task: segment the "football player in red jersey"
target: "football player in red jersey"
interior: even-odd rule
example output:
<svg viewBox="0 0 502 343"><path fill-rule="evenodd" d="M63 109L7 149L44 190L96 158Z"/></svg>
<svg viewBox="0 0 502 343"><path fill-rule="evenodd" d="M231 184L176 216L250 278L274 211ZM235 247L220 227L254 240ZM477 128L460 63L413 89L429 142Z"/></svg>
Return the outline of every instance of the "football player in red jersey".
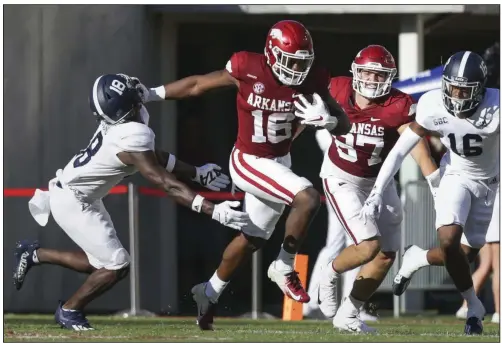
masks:
<svg viewBox="0 0 502 343"><path fill-rule="evenodd" d="M380 45L371 45L359 51L352 65L352 77L335 77L331 79L330 93L344 109L349 117L352 127L349 133L342 135L333 135L332 143L325 156L320 175L322 179L327 201L336 214L340 223L351 238L354 244L347 247L325 267L320 278L317 298L321 311L327 316L333 319L333 324L336 328L352 332L370 332L375 331L359 319L358 315L363 305L378 288L392 265L400 245L400 226L402 219L401 203L394 183L390 184L383 195L386 206L377 222L365 222L359 217L359 213L373 186L383 161L396 142L399 136L414 119L416 105L410 96L392 87L392 81L397 72L395 61L390 52ZM439 171L429 152L428 146L424 139L415 149L412 155L431 185L439 184ZM336 282L340 274L363 265L354 283L350 296L344 299L339 309L337 302Z"/></svg>
<svg viewBox="0 0 502 343"><path fill-rule="evenodd" d="M268 276L289 297L300 302L308 302L310 297L303 287L293 266L295 256L320 205L320 196L310 181L293 173L291 167L290 147L293 139L298 135L304 124L327 129L336 135L349 132L350 124L344 111L329 94L330 75L326 70L314 64L314 52L312 39L307 29L300 22L285 20L277 23L271 28L267 36L264 54L242 51L233 54L224 69L204 75L191 76L160 87L149 89L141 85L145 102L154 100L177 99L200 95L212 89L229 86L237 87L238 136L230 158L230 173L235 185L245 192L244 209L250 216L253 225L249 226L227 246L218 269L208 282L192 287L193 296L198 306L198 324L201 329L212 329L214 310L219 297L239 267L270 238L286 204L292 207L286 222L285 238L277 258L268 269ZM306 100L305 95L313 95L312 103Z"/></svg>

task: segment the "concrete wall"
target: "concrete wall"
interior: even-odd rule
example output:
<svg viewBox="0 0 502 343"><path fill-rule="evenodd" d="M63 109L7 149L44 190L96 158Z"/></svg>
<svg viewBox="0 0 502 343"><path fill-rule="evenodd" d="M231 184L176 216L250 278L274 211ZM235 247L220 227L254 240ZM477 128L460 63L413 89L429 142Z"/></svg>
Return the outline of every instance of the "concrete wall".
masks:
<svg viewBox="0 0 502 343"><path fill-rule="evenodd" d="M54 176L57 169L63 167L76 152L86 147L97 124L88 108L88 94L93 81L99 74L121 72L139 77L149 85L162 82L160 49L161 17L149 11L144 6L94 5L5 5L4 10L4 153L4 187L42 187ZM46 228L38 227L29 214L27 204L28 198L5 198L4 239L4 311L51 311L56 308L57 300L68 298L86 277L57 267L43 266L30 272L23 290L16 292L10 281L13 259L11 252L17 239L38 239L44 247L71 249L77 248L52 220ZM144 306L156 312L171 306L172 297L163 297L160 303L161 286L167 284L166 278L176 285L175 248L170 262L160 263L161 235L165 239L174 233L176 216L175 207L169 200L149 199L141 206L140 245L145 253L140 256ZM105 201L124 245L128 247L127 200L125 196L110 196ZM90 306L91 310L99 311L118 310L129 307L128 282L123 282L110 294L105 295ZM149 106L152 117L152 125L158 137L175 135L175 122L171 126L169 117L160 118L160 104ZM162 147L168 149L175 147L172 139L159 141ZM133 177L134 182L144 183L139 177ZM162 233L158 220L163 219Z"/></svg>

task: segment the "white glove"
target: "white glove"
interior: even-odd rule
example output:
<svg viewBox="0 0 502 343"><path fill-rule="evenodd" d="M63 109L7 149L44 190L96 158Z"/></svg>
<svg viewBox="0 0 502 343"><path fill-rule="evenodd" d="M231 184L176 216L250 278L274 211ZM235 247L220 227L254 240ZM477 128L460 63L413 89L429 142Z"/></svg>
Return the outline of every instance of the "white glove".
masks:
<svg viewBox="0 0 502 343"><path fill-rule="evenodd" d="M229 177L221 172L221 167L215 164L210 163L200 167L196 167L196 175L193 181L195 181L207 188L214 191L219 191L223 188L226 188L230 183Z"/></svg>
<svg viewBox="0 0 502 343"><path fill-rule="evenodd" d="M318 93L313 93L313 102L311 105L303 95L299 95L298 97L302 103L302 104L295 101L294 104L297 110L294 112L295 116L305 119L300 123L302 124L309 125L322 128L326 128L328 131L332 131L337 125L338 121L336 117L330 115L328 108Z"/></svg>
<svg viewBox="0 0 502 343"><path fill-rule="evenodd" d="M379 217L381 212L382 206L382 195L378 193L372 191L367 199L364 204L361 210L359 215L359 219L363 220L364 224L365 224L370 220L376 221Z"/></svg>
<svg viewBox="0 0 502 343"><path fill-rule="evenodd" d="M132 77L128 75L121 73L116 74L119 75L125 78L129 84L129 86L133 88L137 87L138 84L141 84L141 81L136 77Z"/></svg>
<svg viewBox="0 0 502 343"><path fill-rule="evenodd" d="M250 221L249 214L244 212L237 211L232 209L240 205L240 201L226 201L219 204L216 204L213 211L212 218L217 221L224 225L229 227L240 231L243 228L249 225Z"/></svg>
<svg viewBox="0 0 502 343"><path fill-rule="evenodd" d="M440 171L439 167L437 170L425 177L429 185L434 201L436 200L437 191L439 187L441 178Z"/></svg>
<svg viewBox="0 0 502 343"><path fill-rule="evenodd" d="M141 99L142 99L142 103L145 104L150 101L151 101L150 90L145 86L141 83L139 83L135 86Z"/></svg>
<svg viewBox="0 0 502 343"><path fill-rule="evenodd" d="M141 83L139 83L135 85L135 86L142 100L142 103L145 104L149 102L156 101L161 101L165 100L166 95L164 86L160 86L155 88L148 88L144 85Z"/></svg>

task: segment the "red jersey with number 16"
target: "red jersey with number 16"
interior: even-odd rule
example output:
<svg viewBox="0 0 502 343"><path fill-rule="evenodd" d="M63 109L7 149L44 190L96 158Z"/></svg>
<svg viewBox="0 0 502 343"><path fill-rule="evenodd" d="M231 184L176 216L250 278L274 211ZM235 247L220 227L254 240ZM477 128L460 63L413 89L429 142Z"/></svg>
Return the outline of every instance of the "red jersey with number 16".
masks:
<svg viewBox="0 0 502 343"><path fill-rule="evenodd" d="M328 71L313 65L305 81L299 86L286 86L277 81L263 54L242 51L233 54L226 66L228 72L239 81L239 90L237 96L238 128L238 134L235 146L244 153L267 158L272 158L287 155L290 151L293 136L298 128L299 119L294 114L293 98L299 94L326 93L329 86L330 78Z"/></svg>
<svg viewBox="0 0 502 343"><path fill-rule="evenodd" d="M374 105L362 110L355 104L353 96L352 77L336 77L331 79L330 90L331 94L344 109L348 116L352 125L350 133L340 136L334 136L333 141L328 151L328 155L332 163L344 171L352 175L365 178L377 176L384 160L399 138L398 129L401 125L414 121L416 105L411 97L393 87L383 102Z"/></svg>

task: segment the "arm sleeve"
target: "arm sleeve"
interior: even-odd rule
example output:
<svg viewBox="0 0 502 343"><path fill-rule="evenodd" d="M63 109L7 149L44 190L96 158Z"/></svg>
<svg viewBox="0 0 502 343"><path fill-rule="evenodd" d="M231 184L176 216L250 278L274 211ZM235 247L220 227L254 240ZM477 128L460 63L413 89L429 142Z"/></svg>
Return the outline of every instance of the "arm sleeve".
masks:
<svg viewBox="0 0 502 343"><path fill-rule="evenodd" d="M404 159L421 139L421 137L415 133L409 126L403 133L389 153L382 166L375 183L373 190L381 195L399 169Z"/></svg>
<svg viewBox="0 0 502 343"><path fill-rule="evenodd" d="M319 146L323 153L325 153L327 149L328 150L331 145L333 140L332 137L331 133L327 130L325 129L321 129L323 130L317 130L315 134L316 139Z"/></svg>

